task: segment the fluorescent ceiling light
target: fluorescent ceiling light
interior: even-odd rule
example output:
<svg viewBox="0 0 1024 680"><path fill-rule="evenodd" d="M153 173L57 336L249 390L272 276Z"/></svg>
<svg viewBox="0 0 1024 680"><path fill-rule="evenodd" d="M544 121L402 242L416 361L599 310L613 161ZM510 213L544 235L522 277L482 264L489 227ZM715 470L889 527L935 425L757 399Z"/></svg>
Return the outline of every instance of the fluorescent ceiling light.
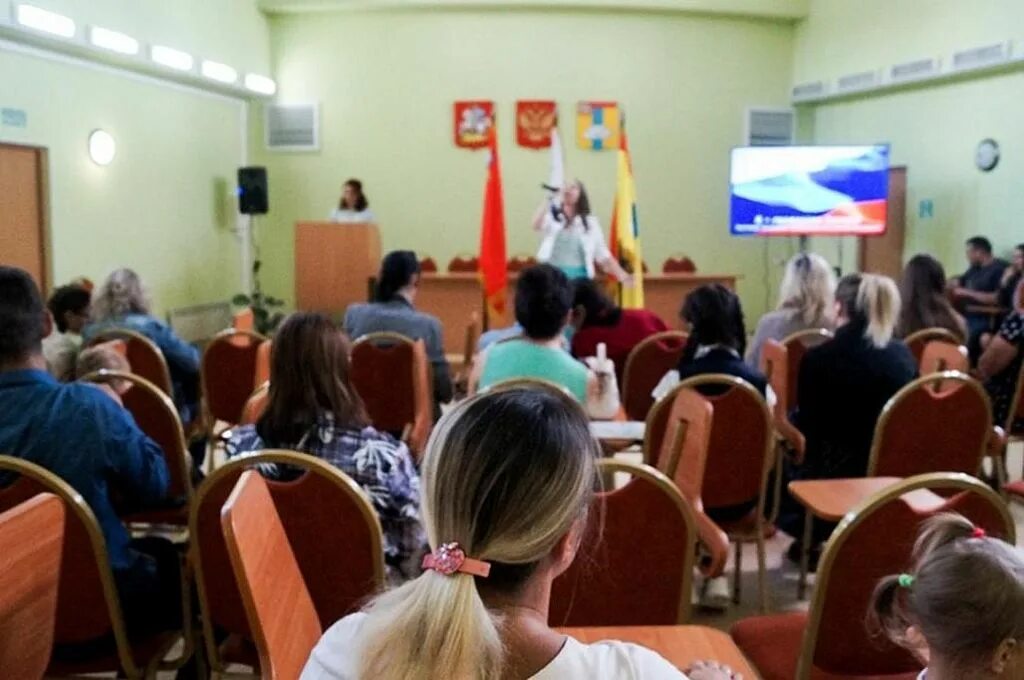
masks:
<svg viewBox="0 0 1024 680"><path fill-rule="evenodd" d="M275 81L268 77L255 74L246 74L244 82L247 89L260 94L269 95L275 94L276 90L276 85Z"/></svg>
<svg viewBox="0 0 1024 680"><path fill-rule="evenodd" d="M192 69L194 61L192 56L185 52L168 47L154 44L151 48L151 58L155 62L173 69L183 71L188 71Z"/></svg>
<svg viewBox="0 0 1024 680"><path fill-rule="evenodd" d="M119 53L129 55L136 55L139 51L139 41L123 33L96 26L90 28L90 41L93 45Z"/></svg>
<svg viewBox="0 0 1024 680"><path fill-rule="evenodd" d="M76 27L72 18L27 4L19 4L16 8L16 20L20 25L37 30L66 38L70 38L75 35Z"/></svg>
<svg viewBox="0 0 1024 680"><path fill-rule="evenodd" d="M211 79L226 83L236 83L238 76L236 70L229 66L224 64L207 60L203 60L201 67L201 71L203 75Z"/></svg>

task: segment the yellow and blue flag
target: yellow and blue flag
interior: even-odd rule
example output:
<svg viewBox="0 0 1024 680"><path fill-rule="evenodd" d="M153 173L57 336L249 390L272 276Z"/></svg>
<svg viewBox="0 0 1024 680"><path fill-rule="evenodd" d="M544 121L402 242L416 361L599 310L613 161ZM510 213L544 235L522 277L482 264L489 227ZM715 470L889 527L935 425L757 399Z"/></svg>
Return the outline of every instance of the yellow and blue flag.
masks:
<svg viewBox="0 0 1024 680"><path fill-rule="evenodd" d="M610 249L612 254L633 277L633 286L621 286L620 303L623 308L639 309L644 307L643 283L643 265L636 200L635 186L626 134L623 129L618 154L617 186L611 228Z"/></svg>
<svg viewBox="0 0 1024 680"><path fill-rule="evenodd" d="M615 149L620 146L621 128L620 110L617 104L613 102L579 102L577 106L577 143L580 148L591 150Z"/></svg>

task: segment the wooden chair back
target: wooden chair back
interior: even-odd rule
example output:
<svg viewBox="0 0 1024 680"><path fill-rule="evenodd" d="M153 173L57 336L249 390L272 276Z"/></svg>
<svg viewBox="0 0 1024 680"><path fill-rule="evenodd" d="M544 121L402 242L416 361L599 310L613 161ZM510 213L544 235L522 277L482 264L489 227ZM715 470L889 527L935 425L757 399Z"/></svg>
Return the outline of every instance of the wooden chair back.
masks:
<svg viewBox="0 0 1024 680"><path fill-rule="evenodd" d="M414 393L414 341L408 337L394 332L379 332L361 336L354 341L351 354L351 380L362 400L373 425L380 431L401 432L411 426L416 416L416 403Z"/></svg>
<svg viewBox="0 0 1024 680"><path fill-rule="evenodd" d="M35 679L43 677L49 664L53 643L65 521L64 505L58 497L50 493L42 493L0 514L0 609L0 667L6 677Z"/></svg>
<svg viewBox="0 0 1024 680"><path fill-rule="evenodd" d="M830 340L833 336L832 332L824 328L802 330L785 338L781 343L786 349L786 402L782 405L783 413L788 413L798 405L798 385L800 365L807 350Z"/></svg>
<svg viewBox="0 0 1024 680"><path fill-rule="evenodd" d="M967 374L970 369L967 346L955 345L944 340L933 340L926 343L922 351L919 362L919 371L921 376L948 371L955 371Z"/></svg>
<svg viewBox="0 0 1024 680"><path fill-rule="evenodd" d="M221 511L221 524L233 571L259 656L262 678L298 678L322 632L317 613L266 483L257 471L249 470L242 474Z"/></svg>
<svg viewBox="0 0 1024 680"><path fill-rule="evenodd" d="M666 259L663 264L662 272L666 274L679 273L696 273L697 269L693 260L684 254L675 254Z"/></svg>
<svg viewBox="0 0 1024 680"><path fill-rule="evenodd" d="M212 339L203 352L200 369L203 400L209 421L217 420L232 424L238 423L245 403L256 385L257 364L261 346L267 338L254 332L229 329L221 332Z"/></svg>
<svg viewBox="0 0 1024 680"><path fill-rule="evenodd" d="M537 264L536 258L532 256L522 255L516 255L507 262L507 271L510 273L518 273Z"/></svg>
<svg viewBox="0 0 1024 680"><path fill-rule="evenodd" d="M901 389L886 403L876 425L868 466L868 476L908 477L933 472L959 472L977 476L992 432L992 418L990 402L984 388L966 374L949 371L918 378ZM941 384L944 388L936 391L935 384Z"/></svg>
<svg viewBox="0 0 1024 680"><path fill-rule="evenodd" d="M269 380L258 387L253 392L247 400L242 412L239 425L255 424L260 418L266 410L269 399Z"/></svg>
<svg viewBox="0 0 1024 680"><path fill-rule="evenodd" d="M116 648L113 671L119 662L121 670L131 677L141 677L141 670L133 657L103 533L92 510L79 493L59 477L34 463L10 456L0 455L0 470L15 480L0 490L0 511L10 509L40 493L52 493L62 501L65 509L65 521L53 641L55 645L78 643L109 637L113 638Z"/></svg>
<svg viewBox="0 0 1024 680"><path fill-rule="evenodd" d="M622 398L627 417L632 420L645 420L654 400L651 394L664 375L669 371L677 368L688 338L688 334L678 331L666 331L651 335L640 342L632 349L627 357L623 371Z"/></svg>
<svg viewBox="0 0 1024 680"><path fill-rule="evenodd" d="M429 273L436 274L438 271L438 266L436 262L433 258L428 256L419 261L421 273Z"/></svg>
<svg viewBox="0 0 1024 680"><path fill-rule="evenodd" d="M760 363L759 367L776 396L774 414L776 418L787 417L790 403L789 388L788 351L781 342L769 338L762 345Z"/></svg>
<svg viewBox="0 0 1024 680"><path fill-rule="evenodd" d="M479 260L476 256L468 255L458 255L449 261L447 269L449 273L476 273L479 269Z"/></svg>
<svg viewBox="0 0 1024 680"><path fill-rule="evenodd" d="M1006 505L995 492L979 481L964 474L934 473L909 478L877 494L846 515L828 543L819 564L815 589L798 664L797 680L820 677L885 676L920 671L920 663L908 652L872 635L864 625L851 625L851 621L861 622L876 584L882 577L904 571L911 566L911 552L922 523L928 518L942 512L959 512L993 536L1015 543L1015 525ZM934 494L920 495L920 489L953 495L936 503Z"/></svg>
<svg viewBox="0 0 1024 680"><path fill-rule="evenodd" d="M628 473L632 478L625 486L597 494L590 511L588 524L580 552L567 572L554 581L548 622L553 626L674 625L685 623L689 617L692 576L697 532L693 509L669 478L649 466L607 459L598 462L599 473Z"/></svg>
<svg viewBox="0 0 1024 680"><path fill-rule="evenodd" d="M476 352L476 346L481 333L481 329L480 316L478 312L473 312L467 325L464 340L463 363L463 371L468 375L471 366Z"/></svg>
<svg viewBox="0 0 1024 680"><path fill-rule="evenodd" d="M916 361L920 364L922 359L925 347L932 342L943 342L952 345L957 346L961 345L964 339L959 337L947 329L943 328L935 327L920 330L910 334L904 338L904 342L910 350Z"/></svg>
<svg viewBox="0 0 1024 680"><path fill-rule="evenodd" d="M268 450L237 457L215 470L198 488L190 517L192 551L208 656L214 670L223 671L225 667L223 648L214 641L227 635L251 640L249 624L227 550L219 519L222 507L243 472L266 463L304 470L304 474L289 482L268 481L267 485L324 630L344 616L355 611L385 585L382 530L376 513L363 490L348 476L319 458L292 451Z"/></svg>
<svg viewBox="0 0 1024 680"><path fill-rule="evenodd" d="M713 420L713 408L710 402L695 390L678 386L653 406L648 416L644 442L644 462L654 467L671 479L690 502L700 507L701 498Z"/></svg>
<svg viewBox="0 0 1024 680"><path fill-rule="evenodd" d="M164 356L156 344L143 334L127 328L110 328L96 334L88 343L89 347L113 340L120 340L125 343L126 351L126 356L133 374L143 377L173 399L173 389L169 369Z"/></svg>

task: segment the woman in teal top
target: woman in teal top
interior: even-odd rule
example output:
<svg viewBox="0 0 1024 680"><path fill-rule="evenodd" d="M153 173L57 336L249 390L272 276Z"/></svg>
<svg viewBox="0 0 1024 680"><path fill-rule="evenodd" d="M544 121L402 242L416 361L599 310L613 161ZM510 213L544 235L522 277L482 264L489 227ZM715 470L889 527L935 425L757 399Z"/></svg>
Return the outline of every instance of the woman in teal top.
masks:
<svg viewBox="0 0 1024 680"><path fill-rule="evenodd" d="M582 404L594 403L602 398L609 389L614 389L614 373L602 369L600 376L572 357L567 350L562 331L569 321L573 298L572 284L564 272L552 265L539 265L525 270L520 274L516 289L515 308L516 320L523 329L521 336L501 341L488 348L474 369L477 388L483 389L504 381L525 378L541 379L564 387Z"/></svg>

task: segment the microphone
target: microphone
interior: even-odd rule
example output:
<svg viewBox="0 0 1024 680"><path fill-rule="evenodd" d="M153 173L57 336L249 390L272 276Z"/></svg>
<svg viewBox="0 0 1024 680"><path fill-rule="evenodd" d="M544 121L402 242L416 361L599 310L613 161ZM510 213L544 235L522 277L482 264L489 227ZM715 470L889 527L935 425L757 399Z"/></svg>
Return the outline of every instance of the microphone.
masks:
<svg viewBox="0 0 1024 680"><path fill-rule="evenodd" d="M541 187L549 192L556 193L560 191L559 187L552 186L546 183L541 183Z"/></svg>

